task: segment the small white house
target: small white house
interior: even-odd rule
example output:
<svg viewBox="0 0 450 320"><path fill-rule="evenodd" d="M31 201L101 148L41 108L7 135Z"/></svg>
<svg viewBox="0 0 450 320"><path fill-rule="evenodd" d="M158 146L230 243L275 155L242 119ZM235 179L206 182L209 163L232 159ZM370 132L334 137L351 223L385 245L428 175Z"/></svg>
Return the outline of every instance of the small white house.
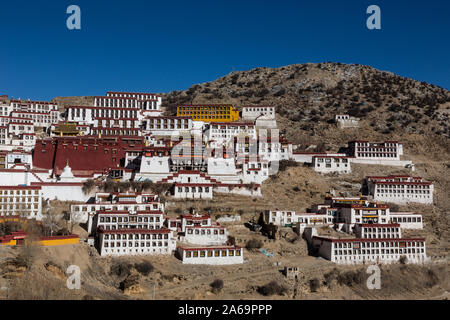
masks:
<svg viewBox="0 0 450 320"><path fill-rule="evenodd" d="M335 122L337 123L340 128L358 128L359 126L359 118L349 116L348 114L345 114L341 115L335 115Z"/></svg>
<svg viewBox="0 0 450 320"><path fill-rule="evenodd" d="M346 174L351 172L351 168L350 164L349 157L345 156L312 156L312 165L313 169L317 172L324 173L339 173Z"/></svg>
<svg viewBox="0 0 450 320"><path fill-rule="evenodd" d="M177 257L181 260L183 264L195 264L216 265L220 265L243 264L243 248L238 246L222 246L200 247L181 247L181 246L177 248Z"/></svg>

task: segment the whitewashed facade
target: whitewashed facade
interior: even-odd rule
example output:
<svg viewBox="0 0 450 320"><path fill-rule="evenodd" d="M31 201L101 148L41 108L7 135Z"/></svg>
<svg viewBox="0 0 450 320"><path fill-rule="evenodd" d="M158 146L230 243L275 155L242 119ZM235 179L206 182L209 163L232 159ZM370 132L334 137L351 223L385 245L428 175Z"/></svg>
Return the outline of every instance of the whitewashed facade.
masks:
<svg viewBox="0 0 450 320"><path fill-rule="evenodd" d="M319 255L324 258L338 264L382 263L386 264L393 263L398 263L402 257L406 257L406 262L419 264L427 261L425 245L425 238L399 239L394 238L386 239L365 239L361 238L343 239L336 239L314 236L312 242L313 247L317 249Z"/></svg>
<svg viewBox="0 0 450 320"><path fill-rule="evenodd" d="M31 219L42 220L42 192L41 187L35 186L0 186L0 217L17 216Z"/></svg>
<svg viewBox="0 0 450 320"><path fill-rule="evenodd" d="M343 156L345 157L331 156L312 156L312 167L316 172L325 173L339 173L344 174L351 173L350 157Z"/></svg>
<svg viewBox="0 0 450 320"><path fill-rule="evenodd" d="M258 119L271 120L275 119L275 107L273 106L259 106L255 105L257 106L243 106L242 109L242 118L246 120L254 120Z"/></svg>
<svg viewBox="0 0 450 320"><path fill-rule="evenodd" d="M374 200L397 203L401 204L411 202L426 204L433 204L434 185L432 182L426 181L422 177L399 176L387 176L383 177L377 176L370 176L365 179L369 190L369 194L373 196Z"/></svg>
<svg viewBox="0 0 450 320"><path fill-rule="evenodd" d="M98 234L99 251L101 256L113 256L136 255L169 255L176 249L176 241L173 239L171 230L162 228L163 229L130 229L108 230L100 230Z"/></svg>
<svg viewBox="0 0 450 320"><path fill-rule="evenodd" d="M412 212L391 212L390 214L392 222L400 224L401 228L408 229L423 229L423 218L421 214Z"/></svg>
<svg viewBox="0 0 450 320"><path fill-rule="evenodd" d="M243 248L236 246L223 246L201 247L187 247L179 246L177 249L177 257L181 260L183 264L194 264L217 265L222 265L241 264L244 262L243 257Z"/></svg>

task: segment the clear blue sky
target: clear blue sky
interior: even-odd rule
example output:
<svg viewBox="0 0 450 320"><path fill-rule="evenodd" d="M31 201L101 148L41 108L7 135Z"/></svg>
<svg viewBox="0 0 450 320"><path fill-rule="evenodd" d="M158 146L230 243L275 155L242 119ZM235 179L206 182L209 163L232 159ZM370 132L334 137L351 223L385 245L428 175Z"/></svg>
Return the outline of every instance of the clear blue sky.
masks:
<svg viewBox="0 0 450 320"><path fill-rule="evenodd" d="M404 0L374 1L285 0L271 1L260 0L158 1L144 0L110 1L98 0L0 1L0 94L7 94L15 98L50 99L56 96L89 95L102 95L108 90L163 92L186 89L196 83L211 81L234 70L246 70L257 67L277 67L290 64L327 61L364 64L450 89L450 0L408 1ZM381 7L382 30L369 31L366 27L366 9L371 3ZM81 7L81 31L71 31L66 28L66 9L71 3Z"/></svg>

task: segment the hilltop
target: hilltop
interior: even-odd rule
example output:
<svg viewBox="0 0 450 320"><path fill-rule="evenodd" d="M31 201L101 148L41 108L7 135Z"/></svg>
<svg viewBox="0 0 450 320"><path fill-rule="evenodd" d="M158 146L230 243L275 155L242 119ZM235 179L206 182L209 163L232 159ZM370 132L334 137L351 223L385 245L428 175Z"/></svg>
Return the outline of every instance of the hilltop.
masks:
<svg viewBox="0 0 450 320"><path fill-rule="evenodd" d="M419 134L448 144L449 131L450 91L433 85L398 76L390 72L381 71L368 66L334 63L309 63L285 66L278 68L258 68L247 71L233 72L212 82L197 84L184 91L174 91L163 95L163 102L168 114L176 114L176 105L188 103L232 103L239 106L255 104L276 106L279 126L293 143L315 143L323 141L323 137L329 138L328 130L335 127L331 123L334 114L347 114L361 118L364 130L357 133L361 138L384 139L407 134Z"/></svg>

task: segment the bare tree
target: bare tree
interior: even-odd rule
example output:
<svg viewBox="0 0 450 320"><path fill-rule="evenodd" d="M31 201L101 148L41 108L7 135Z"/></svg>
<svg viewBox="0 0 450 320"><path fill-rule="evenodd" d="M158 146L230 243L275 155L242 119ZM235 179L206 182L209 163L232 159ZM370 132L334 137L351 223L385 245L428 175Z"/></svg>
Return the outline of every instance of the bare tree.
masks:
<svg viewBox="0 0 450 320"><path fill-rule="evenodd" d="M54 208L49 205L45 210L43 213L43 216L42 223L45 228L50 230L50 236L53 236L53 233L59 229L62 221L63 215L62 213L58 213Z"/></svg>

